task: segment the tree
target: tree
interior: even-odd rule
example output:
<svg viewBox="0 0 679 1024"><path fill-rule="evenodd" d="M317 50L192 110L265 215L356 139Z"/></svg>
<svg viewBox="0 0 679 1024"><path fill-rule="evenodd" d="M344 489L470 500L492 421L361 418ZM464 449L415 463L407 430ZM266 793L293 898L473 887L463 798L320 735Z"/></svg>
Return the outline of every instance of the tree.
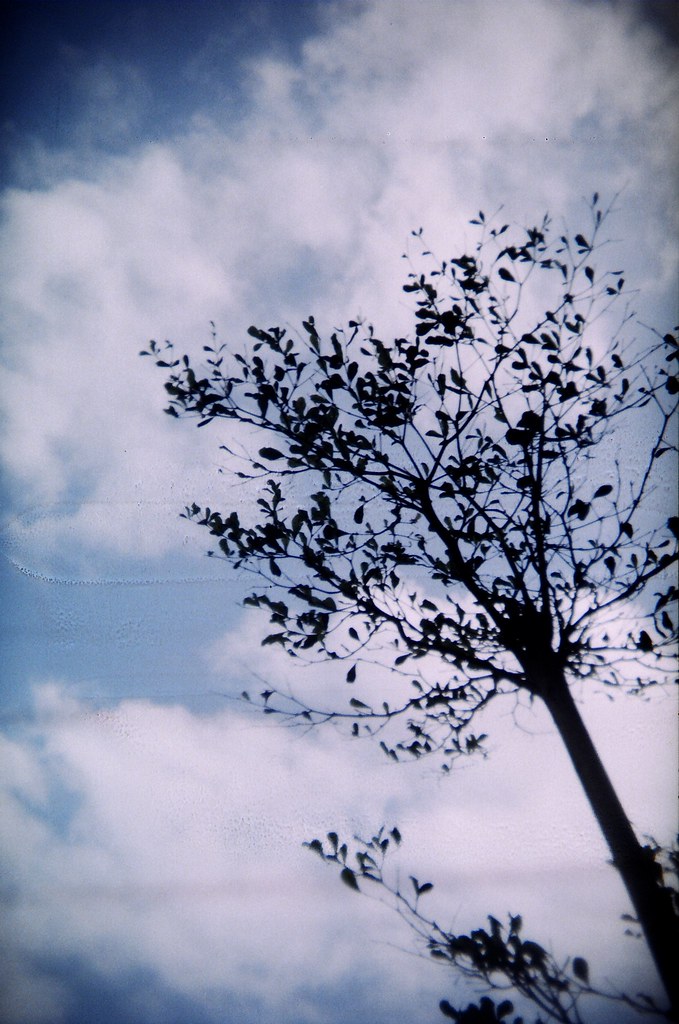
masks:
<svg viewBox="0 0 679 1024"><path fill-rule="evenodd" d="M266 710L314 721L348 718L354 735L381 732L384 753L393 758L440 752L447 762L482 748L484 736L475 731L482 710L503 693L522 693L546 703L629 894L675 1013L679 995L672 954L678 932L670 901L656 883L653 859L638 841L584 724L569 687L577 681L636 693L669 677L674 638L670 609L678 594L671 571L678 558L679 518L659 519L652 497L668 452L677 449L669 438L679 390L673 366L679 352L676 336L640 327L625 302L623 272L601 269L602 227L609 214L594 195L585 233L555 234L549 218L525 230L487 223L482 212L472 222L480 237L472 253L438 263L425 251L431 271L410 270L404 289L415 301L415 336L383 342L371 326L355 320L324 338L310 315L299 338L278 327L249 329L249 348L232 352L213 337L200 372L186 355L174 359L173 345L151 342L148 351L168 375L169 415L197 417L199 428L221 419L243 430L246 444L259 432L267 439L239 474L263 482L253 522L194 504L184 512L218 539L217 556L257 572L265 583L246 603L265 610L275 628L262 643L279 644L293 656L348 661L347 683L360 682L362 664L376 660L392 669L393 688L380 703L352 696L345 708L318 709L267 690L261 696ZM621 458L617 441L628 431L648 440L643 462ZM406 723L397 743L389 741L386 726ZM438 674L433 683L426 670L434 660Z"/></svg>

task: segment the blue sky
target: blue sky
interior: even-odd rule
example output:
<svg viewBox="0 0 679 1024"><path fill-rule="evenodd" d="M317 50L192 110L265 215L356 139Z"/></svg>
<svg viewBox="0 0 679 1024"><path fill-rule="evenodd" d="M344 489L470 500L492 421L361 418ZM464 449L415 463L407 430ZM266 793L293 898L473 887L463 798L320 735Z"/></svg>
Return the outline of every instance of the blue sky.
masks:
<svg viewBox="0 0 679 1024"><path fill-rule="evenodd" d="M367 315L385 335L412 330L412 312L400 289L410 230L421 226L436 253L465 244L468 219L482 208L521 223L550 212L574 225L592 191L617 198L610 261L625 268L641 320L668 331L677 321L677 31L670 4L527 0L312 2L77 3L31 0L6 6L2 65L0 258L2 585L0 742L5 956L1 1017L16 1024L168 1022L287 1024L364 1020L416 1024L437 1019L437 1000L466 995L442 970L406 954L411 940L384 907L351 895L300 843L335 826L348 834L397 820L405 836L401 870L435 880L438 916L464 928L518 909L532 933L560 953L587 955L605 977L654 989L654 974L638 942L620 937L626 900L557 738L540 709L503 707L490 723L492 756L443 780L433 766L386 765L379 751L328 732L301 737L250 714L233 698L262 679L298 686L285 659L258 644L266 624L238 606L248 582L205 558L205 537L177 516L186 502L248 507L256 495L219 475L218 430L197 431L163 416L162 380L138 354L151 337L199 350L215 320L221 339L241 341L249 323L296 325L311 312L326 327ZM583 711L634 824L664 842L674 833L674 699L662 693L643 703L582 696ZM335 685L330 670L318 670L305 685ZM621 446L634 457L636 438Z"/></svg>

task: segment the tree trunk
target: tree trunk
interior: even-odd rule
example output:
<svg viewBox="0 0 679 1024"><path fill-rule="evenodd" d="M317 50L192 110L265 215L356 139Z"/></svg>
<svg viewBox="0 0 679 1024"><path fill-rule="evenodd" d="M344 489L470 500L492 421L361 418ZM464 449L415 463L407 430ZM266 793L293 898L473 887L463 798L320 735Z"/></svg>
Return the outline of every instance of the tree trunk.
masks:
<svg viewBox="0 0 679 1024"><path fill-rule="evenodd" d="M575 703L565 679L562 674L559 680L542 681L539 691L551 714L612 854L613 863L621 875L670 1001L673 1020L679 1020L679 974L676 958L679 947L679 928L669 896L658 883L655 865L648 851L642 848L624 811Z"/></svg>

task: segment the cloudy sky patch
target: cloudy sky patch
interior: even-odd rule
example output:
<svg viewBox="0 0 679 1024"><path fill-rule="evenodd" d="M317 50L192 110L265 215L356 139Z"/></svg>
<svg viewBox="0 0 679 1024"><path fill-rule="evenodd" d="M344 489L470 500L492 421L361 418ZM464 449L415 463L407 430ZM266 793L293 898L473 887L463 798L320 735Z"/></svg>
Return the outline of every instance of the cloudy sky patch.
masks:
<svg viewBox="0 0 679 1024"><path fill-rule="evenodd" d="M555 734L537 708L502 705L489 724L491 757L442 780L435 764L392 766L369 744L351 743L333 727L310 735L272 727L234 698L268 678L295 685L314 672L310 693L342 687L326 666L300 673L275 650L258 646L266 623L239 607L248 582L203 556L207 539L177 515L187 503L249 508L257 490L229 482L219 426L196 431L163 415L162 376L137 354L154 338L197 353L212 337L240 346L249 324L282 324L294 332L311 312L325 330L365 316L383 337L412 330L412 306L400 288L421 247L409 233L423 226L426 246L443 259L473 238L468 222L480 208L512 223L538 223L546 210L576 227L594 190L615 203L611 245L600 258L624 268L640 319L664 332L676 323L676 42L666 4L531 0L203 3L28 3L10 7L1 136L0 296L4 622L1 628L4 894L7 925L4 1016L8 1021L77 1024L82 1020L236 1022L431 1021L455 982L392 946L410 947L386 909L352 896L300 843L332 827L351 833L398 821L406 837L401 870L432 876L444 919L470 928L489 912L522 911L529 931L564 955L582 952L609 978L631 977L653 990L654 975L638 943L620 938L625 898ZM639 705L598 695L582 709L637 830L668 842L674 829L672 699L662 694Z"/></svg>

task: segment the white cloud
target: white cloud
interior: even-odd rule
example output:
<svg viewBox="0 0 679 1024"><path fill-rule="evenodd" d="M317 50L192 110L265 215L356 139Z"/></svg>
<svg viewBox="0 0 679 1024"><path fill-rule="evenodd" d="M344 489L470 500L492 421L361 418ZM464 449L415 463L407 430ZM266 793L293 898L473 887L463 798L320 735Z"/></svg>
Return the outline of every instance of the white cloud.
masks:
<svg viewBox="0 0 679 1024"><path fill-rule="evenodd" d="M313 977L318 985L333 984L351 968L359 977L364 973L359 962L379 933L349 941L349 933L368 923L371 905L351 905L299 843L338 824L347 832L371 829L385 796L385 773L370 774L336 752L337 743L290 743L290 736L229 712L210 719L193 716L180 708L161 708L130 701L109 712L90 712L52 685L39 692L41 754L30 744L4 742L7 790L5 859L14 894L10 915L16 961L40 954L83 955L107 976L134 965L150 965L168 985L196 998L207 988L235 989L267 1003L266 1020L283 1019L287 1004ZM36 771L78 796L78 805L64 834L55 834L39 816L41 801L33 777ZM40 984L35 999L28 999L14 1020L57 1020L53 1003L40 1018ZM407 971L400 993L407 995L420 983ZM368 975L384 960L384 950L372 951ZM28 988L22 967L13 979L20 988Z"/></svg>
<svg viewBox="0 0 679 1024"><path fill-rule="evenodd" d="M72 177L41 190L7 192L2 226L5 377L3 461L14 483L18 513L38 510L42 523L39 538L18 528L13 534L25 562L48 562L71 536L88 552L156 556L183 544L184 533L168 522L184 501L203 496L218 482L210 475L217 457L215 439L163 421L161 380L135 356L148 337L171 337L196 348L208 339L207 321L217 319L222 336L231 342L252 320L297 322L311 310L329 326L360 312L378 323L381 331L408 330L411 316L399 288L404 266L399 258L411 228L424 224L431 247L445 253L462 238L469 213L505 202L510 218L538 217L546 207L570 214L582 195L626 186L621 224L627 245L617 248L649 290L641 303L662 310L657 287L670 282L677 256L668 231L675 129L671 116L676 80L652 33L636 29L627 8L542 2L526 4L377 3L327 14L324 28L305 43L299 64L263 55L251 62L249 119L232 128L199 98L194 126L186 135L90 165L89 181ZM125 67L118 87L109 64L97 80L106 93L107 117L135 79ZM167 505L167 518L157 522L158 501ZM105 518L91 513L102 502L109 507Z"/></svg>
<svg viewBox="0 0 679 1024"><path fill-rule="evenodd" d="M322 989L345 983L348 976L373 980L382 1000L406 1001L424 1022L449 983L447 977L387 947L385 936L407 950L411 937L371 901L354 898L299 844L336 826L347 837L397 820L407 839L400 856L401 870L436 881L435 912L460 928L482 923L487 912L522 911L531 934L553 943L558 952L591 954L594 968L617 976L636 960L645 985L652 984L635 944L626 950L616 918L625 908L624 894L612 870L602 866L605 853L583 798L543 717L523 712L523 724L535 733L532 738L496 721L494 756L439 781L432 768L388 763L370 743L351 743L327 729L304 737L233 709L207 716L133 699L99 711L71 697L55 683L36 690L36 722L13 738L2 739L4 877L11 892L5 926L13 967L4 1020L55 1022L70 994L51 990L48 977L35 966L40 957L78 957L112 980L134 965L154 970L163 982L192 999L213 988L264 1000L263 1020L313 1020L321 998L311 995L310 1016L298 1017L290 1008L310 977ZM651 706L643 716L615 709L615 729L608 707L605 728L633 746L642 771L620 786L644 828L661 835L671 829L672 805L657 798L669 785L647 744L669 733L667 714ZM582 934L581 914L597 904L601 917Z"/></svg>
<svg viewBox="0 0 679 1024"><path fill-rule="evenodd" d="M623 189L611 258L629 269L647 319L665 329L675 312L676 220L674 201L676 75L656 35L636 25L633 6L554 2L394 2L325 6L322 28L293 62L263 54L248 66L249 115L235 122L208 102L204 65L191 128L161 143L140 145L118 158L98 156L92 146L106 136L120 140L143 115L146 99L136 69L75 54L75 73L103 107L99 125L86 105L72 152L42 155L43 187L7 191L2 202L0 286L4 372L0 453L14 501L7 539L9 557L29 571L74 579L124 575L132 559L138 575L204 576L203 540L175 516L187 501L248 503L252 493L222 487L218 430L196 431L162 416L162 378L136 354L152 336L199 350L214 319L224 340L240 342L249 322L298 324L310 311L330 327L358 314L373 320L384 335L411 329L410 305L400 291L409 230L424 225L429 246L444 257L467 238L466 218L504 203L507 220L579 213L580 197ZM428 1021L448 981L384 947L393 919L348 893L298 843L335 825L349 832L397 819L406 836L402 867L436 880L442 916L465 928L490 911L521 910L535 935L624 977L636 966L645 985L649 965L633 943L617 958L622 892L564 754L544 717L528 708L515 711L524 733L508 729L512 716L493 724L493 758L440 781L432 766L386 765L378 751L326 731L316 737L276 730L232 710L209 716L133 700L99 712L52 685L39 689L36 724L2 741L4 856L9 892L6 1019L55 1024L69 1013L69 985L35 966L41 957L74 956L113 978L140 964L189 997L235 989L265 1000L266 1021L329 1019L300 980L326 986L372 984L381 1010L410 1006ZM673 829L672 735L666 705L588 705L585 714L637 829L667 842ZM212 649L211 671L232 676L237 662L276 682L294 681L294 664L270 648L261 651L246 620ZM320 690L330 678L319 668L313 685ZM170 553L172 571L157 560Z"/></svg>

